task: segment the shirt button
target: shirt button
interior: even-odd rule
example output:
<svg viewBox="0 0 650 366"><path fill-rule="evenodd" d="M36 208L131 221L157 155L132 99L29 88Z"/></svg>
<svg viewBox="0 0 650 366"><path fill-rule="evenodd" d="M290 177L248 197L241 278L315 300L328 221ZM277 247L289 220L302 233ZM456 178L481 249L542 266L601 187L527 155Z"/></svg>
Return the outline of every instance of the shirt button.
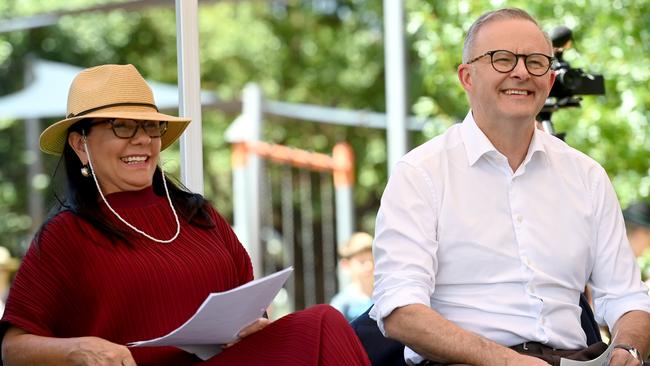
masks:
<svg viewBox="0 0 650 366"><path fill-rule="evenodd" d="M523 219L523 216L522 215L518 215L516 216L516 220L518 223L522 223Z"/></svg>

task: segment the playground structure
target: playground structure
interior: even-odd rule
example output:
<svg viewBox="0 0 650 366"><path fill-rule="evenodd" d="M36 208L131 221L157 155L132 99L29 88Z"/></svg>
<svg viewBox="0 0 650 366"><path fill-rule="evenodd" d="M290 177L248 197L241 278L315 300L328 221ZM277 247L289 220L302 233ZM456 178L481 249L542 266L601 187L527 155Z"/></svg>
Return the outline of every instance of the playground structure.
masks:
<svg viewBox="0 0 650 366"><path fill-rule="evenodd" d="M261 138L263 107L262 93L257 85L252 84L245 87L242 108L243 112L230 127L226 133L227 140L232 143L232 157L234 228L238 236L249 252L257 276L273 272L279 268L294 264L296 272L287 289L292 309L327 301L336 293L339 281L336 275L336 253L337 243L342 243L353 232L353 215L352 190L354 180L354 155L349 144L340 143L335 146L331 156L264 142ZM321 174L318 195L321 210L319 224L320 240L315 240L314 229L312 171ZM275 201L270 177L271 171L266 161L284 166L281 178L282 183ZM294 185L298 185L299 219L295 214ZM332 204L331 181L335 186L336 216ZM282 258L277 264L271 260L273 251L280 253ZM280 202L281 209L277 210L273 206L273 202ZM279 211L280 220L274 220L275 211ZM294 170L298 171L298 178L293 180ZM296 233L296 225L299 221L300 225ZM332 221L336 217L336 227Z"/></svg>
<svg viewBox="0 0 650 366"><path fill-rule="evenodd" d="M346 280L336 269L338 246L343 245L355 230L353 194L354 176L354 153L348 144L341 142L335 145L331 155L306 151L263 141L264 115L270 115L308 122L386 129L388 123L386 115L380 113L265 100L259 86L253 83L245 86L242 95L242 112L226 130L226 141L232 144L232 159L234 230L250 254L256 277L273 272L288 265L295 265L296 272L287 289L291 310L298 309L319 302L328 302ZM281 188L275 190L270 186L272 171L278 165L283 167ZM427 121L412 117L408 119L408 130L421 131ZM320 207L318 225L314 220L313 206ZM274 250L280 250L283 260L272 261ZM313 189L313 174L319 174L318 189ZM272 206L275 201L280 206Z"/></svg>
<svg viewBox="0 0 650 366"><path fill-rule="evenodd" d="M327 301L336 293L339 281L336 276L337 248L334 236L335 227L332 200L332 181L335 188L336 208L342 214L336 216L336 237L350 234L352 218L351 192L353 184L353 155L351 147L346 143L336 143L331 156L259 141L235 142L232 149L233 179L238 182L235 189L241 193L235 195L245 200L248 194L240 187L250 188L259 187L261 196L259 228L248 228L259 233L259 248L249 251L256 262L255 268L264 274L271 273L278 269L293 265L295 269L294 280L289 282L287 289L292 308L300 308ZM265 162L262 177L258 185L243 182L247 164L251 157L259 157ZM249 218L238 215L236 221L236 230L246 230ZM272 176L274 171L279 171L279 183L274 186ZM240 212L249 202L243 201L234 207ZM315 201L321 210L315 210Z"/></svg>

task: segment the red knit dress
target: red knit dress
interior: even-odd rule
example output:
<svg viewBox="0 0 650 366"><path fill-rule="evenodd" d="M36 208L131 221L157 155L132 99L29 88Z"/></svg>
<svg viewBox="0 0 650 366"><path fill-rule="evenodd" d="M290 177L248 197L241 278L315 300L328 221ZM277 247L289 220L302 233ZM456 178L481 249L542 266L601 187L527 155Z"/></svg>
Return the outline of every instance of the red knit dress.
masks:
<svg viewBox="0 0 650 366"><path fill-rule="evenodd" d="M231 289L251 280L253 276L249 257L228 224L215 210L210 210L216 226L210 230L191 225L181 219L181 233L171 244L160 244L138 235L131 237L131 246L112 243L89 223L69 212L58 214L43 230L38 246L32 245L27 253L11 288L1 325L3 332L10 323L34 335L57 337L96 336L120 344L159 337L180 326L193 314L209 293ZM353 331L336 311L327 306L317 306L280 319L209 360L202 362L194 356L174 347L130 348L138 365L369 365L368 358ZM136 227L159 239L171 238L177 226L165 197L156 196L152 188L139 191L115 193L107 196L107 200L118 213ZM104 206L103 211L110 220L116 220Z"/></svg>

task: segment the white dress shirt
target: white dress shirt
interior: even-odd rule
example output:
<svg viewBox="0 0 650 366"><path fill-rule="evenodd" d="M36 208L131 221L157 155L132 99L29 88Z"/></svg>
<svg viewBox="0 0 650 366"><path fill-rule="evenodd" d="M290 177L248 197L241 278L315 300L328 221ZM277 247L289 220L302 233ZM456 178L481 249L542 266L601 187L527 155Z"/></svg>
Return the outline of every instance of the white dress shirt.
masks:
<svg viewBox="0 0 650 366"><path fill-rule="evenodd" d="M375 274L374 307L370 314L385 334L383 320L396 308L411 304L426 304L457 325L506 346L535 341L560 349L578 349L586 346L586 336L581 327L579 297L588 282L592 288L597 322L612 327L621 315L631 310L650 310L650 298L627 240L621 210L614 191L604 169L590 158L549 134L536 130L523 163L513 173L505 156L498 152L476 124L470 111L465 120L405 155L395 167L385 189L377 218L374 244ZM418 363L423 359L407 347L405 354L407 361Z"/></svg>

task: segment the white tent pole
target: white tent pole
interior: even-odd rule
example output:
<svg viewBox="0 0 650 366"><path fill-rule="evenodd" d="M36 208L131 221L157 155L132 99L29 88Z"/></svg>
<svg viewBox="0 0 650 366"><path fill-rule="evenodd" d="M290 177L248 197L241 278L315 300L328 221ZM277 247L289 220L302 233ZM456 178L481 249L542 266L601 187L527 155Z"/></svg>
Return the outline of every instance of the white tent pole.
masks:
<svg viewBox="0 0 650 366"><path fill-rule="evenodd" d="M192 122L182 136L180 141L181 161L181 177L184 184L193 192L204 194L203 169L202 139L201 101L200 96L200 71L198 25L198 0L176 0L177 46L179 97L179 116L190 117Z"/></svg>
<svg viewBox="0 0 650 366"><path fill-rule="evenodd" d="M407 112L407 101L406 64L404 18L404 4L402 0L383 0L384 26L384 42L385 75L387 131L388 163L389 173L407 150L408 139L406 122Z"/></svg>

